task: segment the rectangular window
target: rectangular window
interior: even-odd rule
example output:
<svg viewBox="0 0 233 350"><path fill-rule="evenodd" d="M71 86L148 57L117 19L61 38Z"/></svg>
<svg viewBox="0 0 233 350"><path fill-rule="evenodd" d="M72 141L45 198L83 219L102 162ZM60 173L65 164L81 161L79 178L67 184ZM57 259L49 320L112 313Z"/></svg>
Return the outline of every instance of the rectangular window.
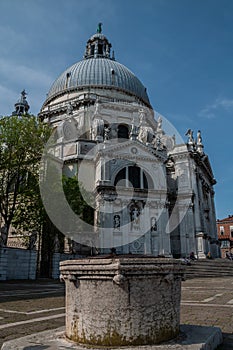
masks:
<svg viewBox="0 0 233 350"><path fill-rule="evenodd" d="M223 240L221 243L221 248L226 248L230 246L229 241L227 240Z"/></svg>
<svg viewBox="0 0 233 350"><path fill-rule="evenodd" d="M224 235L224 227L222 226L220 226L220 234L223 235Z"/></svg>

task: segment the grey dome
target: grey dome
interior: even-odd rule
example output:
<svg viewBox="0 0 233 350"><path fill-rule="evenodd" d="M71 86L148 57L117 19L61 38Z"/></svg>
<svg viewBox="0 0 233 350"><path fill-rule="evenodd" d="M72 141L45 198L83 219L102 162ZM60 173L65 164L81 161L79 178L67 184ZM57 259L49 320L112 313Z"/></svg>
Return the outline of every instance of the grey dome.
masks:
<svg viewBox="0 0 233 350"><path fill-rule="evenodd" d="M148 105L150 105L149 99L145 88L138 78L127 68L123 65L111 59L105 58L88 58L76 63L66 70L55 80L48 93L46 102L68 90L70 91L80 89L87 87L115 88L135 96Z"/></svg>

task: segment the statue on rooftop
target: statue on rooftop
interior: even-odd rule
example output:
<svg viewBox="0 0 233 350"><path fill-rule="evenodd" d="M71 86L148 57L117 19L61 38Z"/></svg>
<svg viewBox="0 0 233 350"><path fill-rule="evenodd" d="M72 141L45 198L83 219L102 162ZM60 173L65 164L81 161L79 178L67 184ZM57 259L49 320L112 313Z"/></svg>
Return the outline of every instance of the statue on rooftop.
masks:
<svg viewBox="0 0 233 350"><path fill-rule="evenodd" d="M201 154L199 155L203 155L204 154L203 149L204 147L202 141L201 131L199 130L198 129L197 136L197 151Z"/></svg>
<svg viewBox="0 0 233 350"><path fill-rule="evenodd" d="M102 32L102 23L98 23L97 32L97 33L101 34Z"/></svg>
<svg viewBox="0 0 233 350"><path fill-rule="evenodd" d="M188 143L190 144L194 144L193 131L190 129L188 129L185 135L186 136L188 136Z"/></svg>
<svg viewBox="0 0 233 350"><path fill-rule="evenodd" d="M198 145L202 144L202 139L201 132L202 131L198 130L197 135L197 144L200 144Z"/></svg>
<svg viewBox="0 0 233 350"><path fill-rule="evenodd" d="M161 131L162 129L162 117L160 116L158 117L157 126L157 131Z"/></svg>

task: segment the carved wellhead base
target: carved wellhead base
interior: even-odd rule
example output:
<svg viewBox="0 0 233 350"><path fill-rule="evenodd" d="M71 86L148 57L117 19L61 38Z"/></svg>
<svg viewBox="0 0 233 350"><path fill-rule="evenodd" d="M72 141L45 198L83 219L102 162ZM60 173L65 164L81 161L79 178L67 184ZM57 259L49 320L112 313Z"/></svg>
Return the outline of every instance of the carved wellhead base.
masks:
<svg viewBox="0 0 233 350"><path fill-rule="evenodd" d="M156 344L174 338L179 332L181 284L183 273L183 268L177 260L163 258L118 256L111 258L96 258L65 261L60 264L61 276L66 285L66 336L77 343L108 346L135 345Z"/></svg>

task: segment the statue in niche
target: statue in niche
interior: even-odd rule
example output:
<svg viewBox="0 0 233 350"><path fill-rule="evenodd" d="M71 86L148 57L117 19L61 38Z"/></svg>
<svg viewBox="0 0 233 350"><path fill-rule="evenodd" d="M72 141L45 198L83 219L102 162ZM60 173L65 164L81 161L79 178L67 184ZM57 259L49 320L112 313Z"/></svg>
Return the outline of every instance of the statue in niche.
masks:
<svg viewBox="0 0 233 350"><path fill-rule="evenodd" d="M157 232L157 221L155 217L152 217L151 220L151 232Z"/></svg>
<svg viewBox="0 0 233 350"><path fill-rule="evenodd" d="M131 123L130 138L132 140L136 140L138 136L139 132L140 126L137 126L135 122L135 116L133 116L132 125Z"/></svg>
<svg viewBox="0 0 233 350"><path fill-rule="evenodd" d="M108 141L110 138L110 134L111 128L107 126L105 127L104 128L104 141Z"/></svg>
<svg viewBox="0 0 233 350"><path fill-rule="evenodd" d="M113 222L114 220L113 225L114 223L114 229L119 230L120 230L120 215L114 215Z"/></svg>
<svg viewBox="0 0 233 350"><path fill-rule="evenodd" d="M104 124L103 120L99 119L95 119L93 122L93 130L92 128L93 135L93 139L95 140L99 138L103 138L104 130Z"/></svg>
<svg viewBox="0 0 233 350"><path fill-rule="evenodd" d="M139 230L140 228L140 210L137 206L133 206L131 209L130 213L131 221L131 229L134 229Z"/></svg>
<svg viewBox="0 0 233 350"><path fill-rule="evenodd" d="M95 109L92 120L93 122L94 117L101 115L100 114L100 105L99 100L97 97L95 104Z"/></svg>

